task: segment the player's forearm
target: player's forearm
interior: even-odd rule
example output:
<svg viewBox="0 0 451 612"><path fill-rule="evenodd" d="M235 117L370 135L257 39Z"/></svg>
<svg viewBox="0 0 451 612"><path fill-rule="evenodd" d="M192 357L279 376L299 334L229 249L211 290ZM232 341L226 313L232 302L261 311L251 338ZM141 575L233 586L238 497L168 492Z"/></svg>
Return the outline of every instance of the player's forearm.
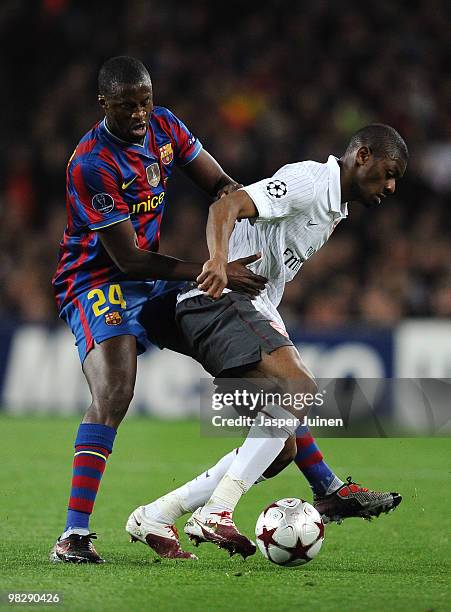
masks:
<svg viewBox="0 0 451 612"><path fill-rule="evenodd" d="M219 178L213 188L212 193L213 197L219 198L234 192L243 185L239 183L227 174L223 173Z"/></svg>
<svg viewBox="0 0 451 612"><path fill-rule="evenodd" d="M239 210L238 206L234 204L234 200L233 196L228 196L217 201L210 206L206 230L207 243L210 255L210 259L219 259L227 262L229 247L229 240L234 227L235 222L237 221Z"/></svg>
<svg viewBox="0 0 451 612"><path fill-rule="evenodd" d="M130 279L137 280L155 279L166 280L195 280L203 266L199 263L187 262L171 257L137 248L135 252L128 257L116 262L118 266Z"/></svg>

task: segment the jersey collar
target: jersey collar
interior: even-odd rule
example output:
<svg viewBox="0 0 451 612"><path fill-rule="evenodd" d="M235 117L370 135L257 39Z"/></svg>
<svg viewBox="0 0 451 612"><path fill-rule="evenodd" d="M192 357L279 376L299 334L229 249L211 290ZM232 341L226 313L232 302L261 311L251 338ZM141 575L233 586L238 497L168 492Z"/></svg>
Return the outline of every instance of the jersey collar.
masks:
<svg viewBox="0 0 451 612"><path fill-rule="evenodd" d="M327 165L329 169L328 200L329 206L329 210L334 214L335 218L340 218L348 216L348 208L347 203L341 203L340 167L338 163L338 159L331 154L328 158Z"/></svg>
<svg viewBox="0 0 451 612"><path fill-rule="evenodd" d="M101 122L100 126L106 138L111 141L123 147L129 148L133 150L137 150L141 152L147 151L148 145L149 136L149 132L150 126L148 126L144 140L143 144L135 143L131 143L120 138L114 135L108 128L105 117Z"/></svg>

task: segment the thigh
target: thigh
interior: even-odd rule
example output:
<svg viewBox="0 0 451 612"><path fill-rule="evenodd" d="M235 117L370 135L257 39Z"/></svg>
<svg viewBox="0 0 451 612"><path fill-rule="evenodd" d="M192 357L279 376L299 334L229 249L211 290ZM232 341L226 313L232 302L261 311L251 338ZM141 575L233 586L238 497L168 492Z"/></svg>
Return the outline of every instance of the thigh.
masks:
<svg viewBox="0 0 451 612"><path fill-rule="evenodd" d="M286 346L278 348L269 354L263 354L260 362L255 365L251 372L246 373L246 377L258 378L259 376L264 378L278 380L314 380L313 376L311 372L303 361L297 349L293 346Z"/></svg>
<svg viewBox="0 0 451 612"><path fill-rule="evenodd" d="M89 353L83 363L83 370L89 385L93 399L111 398L116 395L130 396L133 392L136 376L137 360L136 337L129 335L121 335L113 337L95 345Z"/></svg>

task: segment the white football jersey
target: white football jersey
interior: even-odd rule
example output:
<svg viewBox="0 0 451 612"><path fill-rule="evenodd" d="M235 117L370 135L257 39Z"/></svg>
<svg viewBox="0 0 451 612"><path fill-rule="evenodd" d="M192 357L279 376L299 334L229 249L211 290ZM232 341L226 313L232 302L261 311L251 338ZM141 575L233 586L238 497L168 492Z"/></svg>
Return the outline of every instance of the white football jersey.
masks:
<svg viewBox="0 0 451 612"><path fill-rule="evenodd" d="M261 252L262 258L248 267L256 273L268 277L268 282L264 291L257 297L252 299L254 306L269 319L284 327L283 322L277 310L283 295L285 284L293 279L304 263L308 259L323 246L340 220L347 216L347 203L341 204L340 169L336 158L331 155L326 163L307 161L285 165L271 177L242 188L252 199L259 213L258 218L242 220L236 223L229 242L229 261ZM179 295L179 301L203 293L196 288Z"/></svg>

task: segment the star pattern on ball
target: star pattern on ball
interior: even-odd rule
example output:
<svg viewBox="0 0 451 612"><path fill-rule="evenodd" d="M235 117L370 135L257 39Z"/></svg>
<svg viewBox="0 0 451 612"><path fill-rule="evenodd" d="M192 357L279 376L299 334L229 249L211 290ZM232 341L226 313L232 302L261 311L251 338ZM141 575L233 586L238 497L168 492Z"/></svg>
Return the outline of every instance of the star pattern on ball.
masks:
<svg viewBox="0 0 451 612"><path fill-rule="evenodd" d="M317 540L317 541L320 539L324 539L324 524L322 521L318 522L315 521L315 525L318 527L319 533Z"/></svg>
<svg viewBox="0 0 451 612"><path fill-rule="evenodd" d="M266 550L268 550L269 545L272 544L277 545L277 543L272 537L277 528L270 529L268 530L264 525L262 533L257 536L257 538L263 542Z"/></svg>
<svg viewBox="0 0 451 612"><path fill-rule="evenodd" d="M307 554L308 550L311 548L312 544L307 545L303 545L300 539L298 538L296 545L296 546L290 549L292 554L292 559L304 559L309 562L310 558Z"/></svg>
<svg viewBox="0 0 451 612"><path fill-rule="evenodd" d="M278 180L273 180L267 184L266 188L270 195L276 198L280 198L285 195L286 195L287 191L287 186L285 182Z"/></svg>

